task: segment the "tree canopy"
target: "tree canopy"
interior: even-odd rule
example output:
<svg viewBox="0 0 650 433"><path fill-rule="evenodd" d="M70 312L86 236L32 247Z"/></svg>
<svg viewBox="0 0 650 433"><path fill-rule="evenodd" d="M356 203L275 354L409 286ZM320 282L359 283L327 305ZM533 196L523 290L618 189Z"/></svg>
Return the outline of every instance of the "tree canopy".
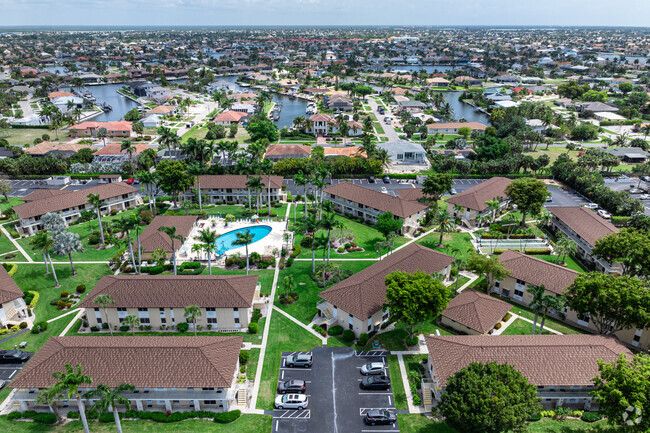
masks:
<svg viewBox="0 0 650 433"><path fill-rule="evenodd" d="M632 228L626 228L617 233L613 233L596 241L596 243L593 253L596 257L604 259L611 263L620 263L623 269L623 274L627 275L646 276L650 274L650 233Z"/></svg>
<svg viewBox="0 0 650 433"><path fill-rule="evenodd" d="M546 186L543 182L533 178L521 178L515 180L507 186L505 191L510 200L515 204L522 213L522 218L521 225L525 225L526 215L539 213L548 195L548 190Z"/></svg>
<svg viewBox="0 0 650 433"><path fill-rule="evenodd" d="M435 203L435 207L437 207L437 202L443 194L451 190L453 183L453 179L451 175L442 173L440 174L434 174L430 175L424 180L422 194Z"/></svg>
<svg viewBox="0 0 650 433"><path fill-rule="evenodd" d="M378 215L376 222L374 227L388 239L391 234L395 234L399 230L400 230L403 224L403 220L399 218L395 219L393 214L390 212L386 212Z"/></svg>

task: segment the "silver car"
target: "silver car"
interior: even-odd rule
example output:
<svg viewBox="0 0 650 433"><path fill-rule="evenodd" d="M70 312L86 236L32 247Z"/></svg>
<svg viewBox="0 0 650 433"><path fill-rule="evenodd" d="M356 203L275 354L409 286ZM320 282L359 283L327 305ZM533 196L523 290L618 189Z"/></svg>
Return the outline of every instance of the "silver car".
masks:
<svg viewBox="0 0 650 433"><path fill-rule="evenodd" d="M384 373L385 365L381 362L372 362L366 364L362 366L360 371L362 375L373 375L380 374Z"/></svg>
<svg viewBox="0 0 650 433"><path fill-rule="evenodd" d="M302 394L286 394L282 395L277 395L275 402L275 409L296 409L301 410L305 409L308 405L308 399L306 395Z"/></svg>

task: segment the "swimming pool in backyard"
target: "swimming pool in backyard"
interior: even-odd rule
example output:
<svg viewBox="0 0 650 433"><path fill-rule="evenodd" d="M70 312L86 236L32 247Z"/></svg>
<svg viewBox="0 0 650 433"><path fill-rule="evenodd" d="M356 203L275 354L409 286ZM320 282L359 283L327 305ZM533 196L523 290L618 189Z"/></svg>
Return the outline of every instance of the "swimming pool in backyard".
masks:
<svg viewBox="0 0 650 433"><path fill-rule="evenodd" d="M272 231L272 227L265 225L260 225L258 226L253 226L236 229L219 236L216 241L215 245L216 245L217 254L222 254L229 250L242 247L242 245L233 245L233 242L237 240L237 233L243 233L247 230L253 235L253 239L250 245L263 239Z"/></svg>

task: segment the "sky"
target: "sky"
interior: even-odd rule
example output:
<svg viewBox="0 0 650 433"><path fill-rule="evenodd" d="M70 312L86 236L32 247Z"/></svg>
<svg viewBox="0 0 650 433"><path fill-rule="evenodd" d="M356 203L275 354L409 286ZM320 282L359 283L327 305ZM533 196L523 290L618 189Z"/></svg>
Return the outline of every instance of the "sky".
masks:
<svg viewBox="0 0 650 433"><path fill-rule="evenodd" d="M123 25L205 26L264 25L418 25L445 26L482 25L493 26L611 26L650 27L650 0L382 0L0 0L0 26Z"/></svg>

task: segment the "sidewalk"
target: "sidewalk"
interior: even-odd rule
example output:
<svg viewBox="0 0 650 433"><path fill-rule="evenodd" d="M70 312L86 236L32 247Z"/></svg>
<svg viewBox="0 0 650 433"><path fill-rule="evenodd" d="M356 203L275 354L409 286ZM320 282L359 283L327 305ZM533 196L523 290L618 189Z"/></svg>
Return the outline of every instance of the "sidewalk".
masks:
<svg viewBox="0 0 650 433"><path fill-rule="evenodd" d="M0 229L5 236L13 243L17 250L21 252L28 262L26 263L32 263L34 262L31 258L26 252L16 241L10 234L3 225L0 225ZM15 262L18 263L22 263L20 262Z"/></svg>

